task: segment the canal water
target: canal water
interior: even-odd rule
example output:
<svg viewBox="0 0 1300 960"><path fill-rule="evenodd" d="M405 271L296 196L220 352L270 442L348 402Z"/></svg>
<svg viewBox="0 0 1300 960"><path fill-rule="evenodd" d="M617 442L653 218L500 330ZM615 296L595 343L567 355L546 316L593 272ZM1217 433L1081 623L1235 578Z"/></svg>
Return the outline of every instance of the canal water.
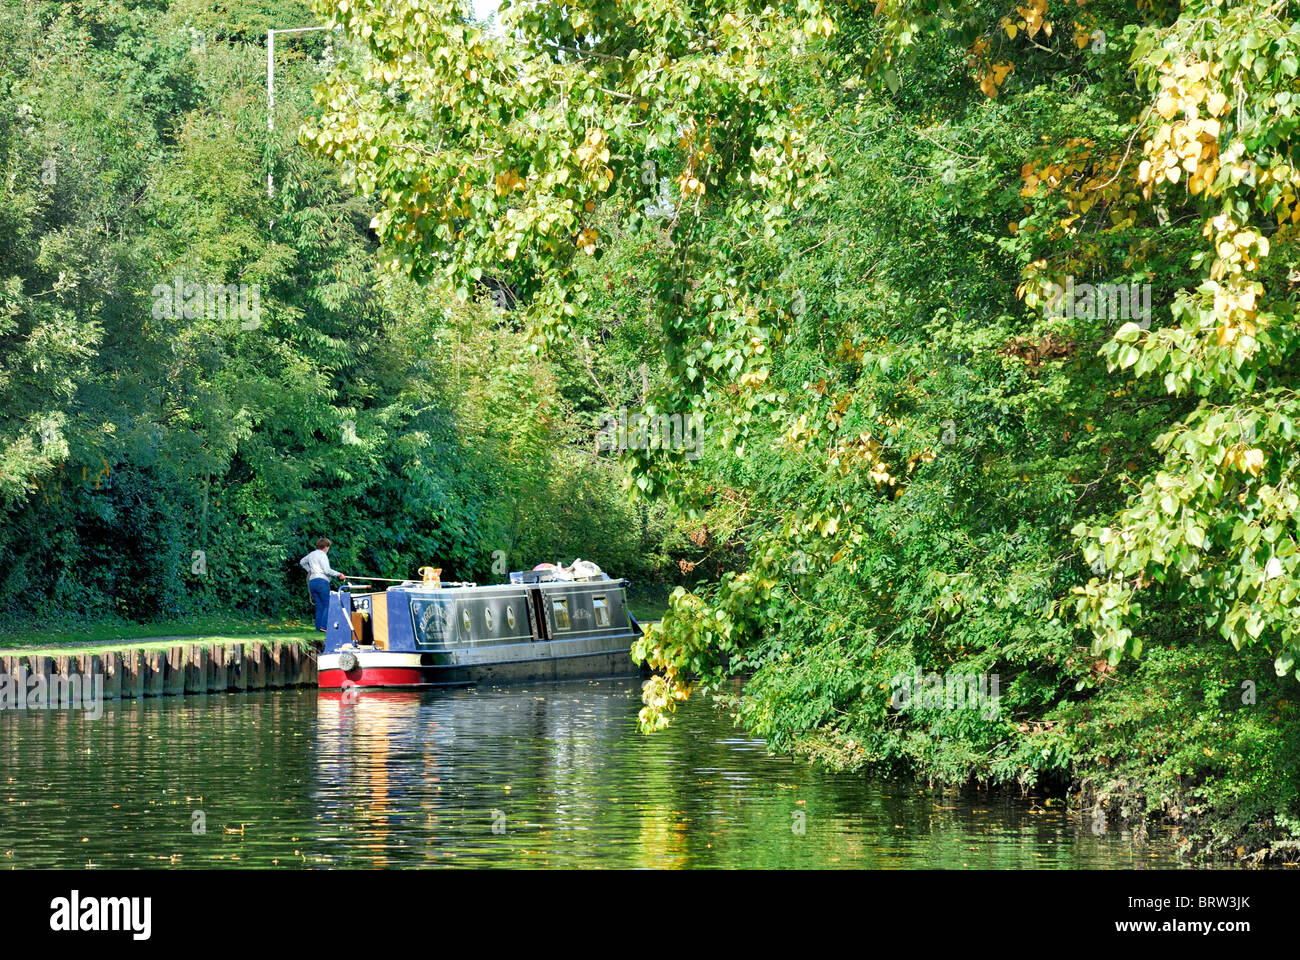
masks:
<svg viewBox="0 0 1300 960"><path fill-rule="evenodd" d="M1168 843L1137 843L1119 830L1099 836L1067 817L1056 800L969 797L829 772L798 760L769 756L762 742L747 738L705 700L685 703L669 730L645 737L635 729L640 686L634 681L580 682L420 693L369 692L352 701L311 689L113 702L97 720L74 711L0 711L0 867L460 867L803 868L1134 868L1176 864Z"/></svg>

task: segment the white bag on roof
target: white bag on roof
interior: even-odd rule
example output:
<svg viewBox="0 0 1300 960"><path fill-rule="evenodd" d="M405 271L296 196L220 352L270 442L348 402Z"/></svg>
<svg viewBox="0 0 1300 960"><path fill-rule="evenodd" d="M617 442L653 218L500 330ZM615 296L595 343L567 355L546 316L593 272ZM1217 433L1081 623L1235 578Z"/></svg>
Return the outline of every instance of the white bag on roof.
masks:
<svg viewBox="0 0 1300 960"><path fill-rule="evenodd" d="M576 558L570 569L574 578L598 578L602 576L603 572L599 566L593 562Z"/></svg>

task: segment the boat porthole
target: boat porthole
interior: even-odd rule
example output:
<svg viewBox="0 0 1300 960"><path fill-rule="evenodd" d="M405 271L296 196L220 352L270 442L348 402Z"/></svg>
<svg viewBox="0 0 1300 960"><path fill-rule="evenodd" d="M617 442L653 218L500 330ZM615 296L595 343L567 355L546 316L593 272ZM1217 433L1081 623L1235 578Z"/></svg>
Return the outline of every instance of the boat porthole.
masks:
<svg viewBox="0 0 1300 960"><path fill-rule="evenodd" d="M491 608L484 608L484 618L485 626L490 632L494 627L494 617Z"/></svg>
<svg viewBox="0 0 1300 960"><path fill-rule="evenodd" d="M467 632L472 629L471 616L468 609L464 609L462 615L462 621L464 628Z"/></svg>
<svg viewBox="0 0 1300 960"><path fill-rule="evenodd" d="M515 627L516 621L515 615L513 610L513 606L508 606L506 615L509 627L513 629Z"/></svg>

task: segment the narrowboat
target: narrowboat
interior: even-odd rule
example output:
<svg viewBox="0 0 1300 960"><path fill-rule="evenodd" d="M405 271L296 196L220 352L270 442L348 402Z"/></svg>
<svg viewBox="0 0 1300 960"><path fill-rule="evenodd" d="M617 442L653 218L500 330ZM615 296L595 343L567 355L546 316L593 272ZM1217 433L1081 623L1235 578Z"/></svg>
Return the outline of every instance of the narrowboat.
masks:
<svg viewBox="0 0 1300 960"><path fill-rule="evenodd" d="M424 581L404 581L381 590L344 585L331 593L324 648L318 659L318 686L324 690L359 687L400 688L451 686L570 678L628 676L642 672L632 659L629 648L642 631L626 606L626 580L612 579L603 572L562 579L547 570L512 573L508 584L444 583L426 572Z"/></svg>

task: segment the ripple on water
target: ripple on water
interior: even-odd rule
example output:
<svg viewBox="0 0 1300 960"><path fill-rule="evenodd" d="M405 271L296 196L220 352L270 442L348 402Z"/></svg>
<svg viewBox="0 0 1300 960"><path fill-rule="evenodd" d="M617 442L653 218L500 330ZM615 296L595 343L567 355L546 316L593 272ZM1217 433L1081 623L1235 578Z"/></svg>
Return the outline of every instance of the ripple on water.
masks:
<svg viewBox="0 0 1300 960"><path fill-rule="evenodd" d="M333 866L908 867L1163 867L1175 862L1167 846L1135 846L1119 833L1098 837L1073 827L1060 810L1034 810L1027 801L961 800L895 783L881 785L768 754L764 742L737 734L727 715L702 702L687 702L668 731L645 737L635 728L640 686L634 681L602 681L419 693L369 692L352 704L314 689L109 703L98 721L70 712L0 713L0 866L329 867Z"/></svg>

